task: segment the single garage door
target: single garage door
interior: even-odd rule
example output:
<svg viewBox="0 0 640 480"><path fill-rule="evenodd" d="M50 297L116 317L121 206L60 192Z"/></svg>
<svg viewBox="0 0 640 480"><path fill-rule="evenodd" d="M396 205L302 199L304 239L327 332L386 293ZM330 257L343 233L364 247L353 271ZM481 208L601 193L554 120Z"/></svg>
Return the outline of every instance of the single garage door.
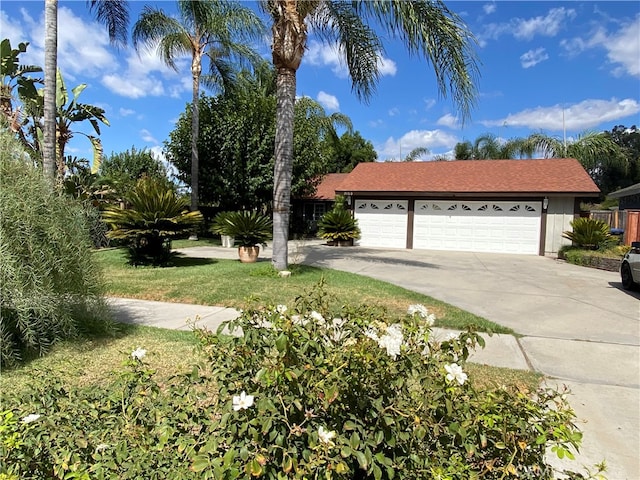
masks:
<svg viewBox="0 0 640 480"><path fill-rule="evenodd" d="M494 201L436 201L415 201L413 248L423 249L526 254L539 254L542 202Z"/></svg>
<svg viewBox="0 0 640 480"><path fill-rule="evenodd" d="M361 231L361 238L358 244L362 246L373 247L406 248L407 220L408 202L404 200L383 201L379 200L355 200L355 217L358 221L358 224Z"/></svg>

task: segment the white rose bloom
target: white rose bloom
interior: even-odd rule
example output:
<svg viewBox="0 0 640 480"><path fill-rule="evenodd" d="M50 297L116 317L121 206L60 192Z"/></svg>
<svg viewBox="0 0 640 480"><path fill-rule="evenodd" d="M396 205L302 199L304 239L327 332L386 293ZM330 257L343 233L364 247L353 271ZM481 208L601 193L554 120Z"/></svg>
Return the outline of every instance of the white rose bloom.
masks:
<svg viewBox="0 0 640 480"><path fill-rule="evenodd" d="M419 316L423 318L427 318L428 314L428 309L422 305L420 304L416 304L414 305L410 305L408 308L407 313L410 315L418 314Z"/></svg>
<svg viewBox="0 0 640 480"><path fill-rule="evenodd" d="M131 353L132 358L136 360L141 360L145 357L147 352L146 350L139 347Z"/></svg>
<svg viewBox="0 0 640 480"><path fill-rule="evenodd" d="M464 373L461 367L455 363L445 365L445 370L447 371L446 380L450 382L457 381L460 385L464 384L468 377L466 373Z"/></svg>
<svg viewBox="0 0 640 480"><path fill-rule="evenodd" d="M288 309L286 305L284 305L280 304L276 306L276 309L277 313L282 314L284 314Z"/></svg>
<svg viewBox="0 0 640 480"><path fill-rule="evenodd" d="M254 401L254 396L250 395L246 395L245 391L242 391L239 396L233 396L233 407L234 411L238 411L242 409L248 409L253 405Z"/></svg>
<svg viewBox="0 0 640 480"><path fill-rule="evenodd" d="M37 420L42 416L38 414L29 414L21 419L22 423L29 423L33 422Z"/></svg>
<svg viewBox="0 0 640 480"><path fill-rule="evenodd" d="M386 332L378 341L379 347L387 349L387 354L395 360L401 352L401 347L403 343L403 336L400 324L394 324L386 328Z"/></svg>
<svg viewBox="0 0 640 480"><path fill-rule="evenodd" d="M335 431L331 431L325 430L323 426L320 426L318 430L318 434L319 440L323 443L333 446L334 444L332 440L336 436L336 432Z"/></svg>
<svg viewBox="0 0 640 480"><path fill-rule="evenodd" d="M325 322L325 320L323 316L318 312L314 310L309 314L310 318L320 324L324 324Z"/></svg>

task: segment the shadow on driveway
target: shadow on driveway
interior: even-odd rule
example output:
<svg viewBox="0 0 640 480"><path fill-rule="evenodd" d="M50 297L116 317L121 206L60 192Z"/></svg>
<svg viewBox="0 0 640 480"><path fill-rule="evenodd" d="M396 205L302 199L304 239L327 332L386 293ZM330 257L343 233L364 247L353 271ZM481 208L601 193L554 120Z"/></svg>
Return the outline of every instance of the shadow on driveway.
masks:
<svg viewBox="0 0 640 480"><path fill-rule="evenodd" d="M409 258L400 258L404 256L410 257L409 250L400 250L392 257L384 256L385 250L372 249L357 247L338 247L322 245L306 249L304 263L320 265L328 265L335 260L347 260L356 261L373 264L381 264L421 268L440 269L439 265ZM295 254L290 253L290 257L295 257Z"/></svg>

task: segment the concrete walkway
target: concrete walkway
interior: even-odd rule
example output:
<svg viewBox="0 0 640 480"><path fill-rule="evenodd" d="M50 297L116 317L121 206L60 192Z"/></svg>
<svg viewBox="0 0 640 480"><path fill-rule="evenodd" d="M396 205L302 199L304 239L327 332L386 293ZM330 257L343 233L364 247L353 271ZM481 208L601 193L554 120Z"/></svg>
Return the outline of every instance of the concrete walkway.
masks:
<svg viewBox="0 0 640 480"><path fill-rule="evenodd" d="M573 392L572 405L581 423L584 439L578 462L588 466L606 459L610 480L639 480L640 473L640 294L622 291L618 274L575 266L547 257L431 251L328 247L317 242L292 242L289 247L289 263L301 263L351 272L382 280L434 297L508 327L524 336L518 339L508 335L487 336L487 347L472 356L474 362L520 369L533 369L550 377L548 383L568 386ZM212 329L238 313L226 308L112 299L117 319L168 328L189 328L185 319L199 319L197 324ZM237 258L237 250L215 247L199 247L179 251L184 255L196 257ZM269 259L271 252L267 247L260 256ZM575 469L577 463L571 462L565 466Z"/></svg>

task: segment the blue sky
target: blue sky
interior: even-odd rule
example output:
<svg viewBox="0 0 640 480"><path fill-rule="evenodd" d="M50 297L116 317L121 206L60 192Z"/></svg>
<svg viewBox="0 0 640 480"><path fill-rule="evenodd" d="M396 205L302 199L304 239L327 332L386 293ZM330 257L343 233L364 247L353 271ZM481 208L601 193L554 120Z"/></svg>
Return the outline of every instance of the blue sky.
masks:
<svg viewBox="0 0 640 480"><path fill-rule="evenodd" d="M439 95L431 66L420 58L408 56L400 43L384 39L385 50L377 92L367 104L358 101L334 46L321 43L311 35L305 57L298 73L298 95L310 96L323 104L328 113L338 111L351 117L355 129L373 143L380 160L398 159L417 147L427 147L431 156L450 155L455 143L491 133L503 139L539 132L568 139L588 130L610 130L616 125L640 125L640 2L473 1L447 3L466 23L478 42L476 50L479 61L478 98L470 120L461 126L452 101ZM81 101L103 107L112 126L103 128L101 136L106 153L145 148L161 154L163 144L191 96L191 79L188 59L178 62L179 73L169 69L151 52L136 53L131 46L118 49L110 46L105 29L93 20L84 1L59 1L59 65L69 88L86 82ZM31 42L22 62L43 65L44 1L2 1L0 9L0 37L10 38L14 46L21 41ZM76 137L67 153L91 158L90 144L83 136ZM131 18L134 22L144 5L158 6L171 13L175 2L135 2L131 3ZM267 39L255 47L270 59ZM82 131L90 133L89 124Z"/></svg>

